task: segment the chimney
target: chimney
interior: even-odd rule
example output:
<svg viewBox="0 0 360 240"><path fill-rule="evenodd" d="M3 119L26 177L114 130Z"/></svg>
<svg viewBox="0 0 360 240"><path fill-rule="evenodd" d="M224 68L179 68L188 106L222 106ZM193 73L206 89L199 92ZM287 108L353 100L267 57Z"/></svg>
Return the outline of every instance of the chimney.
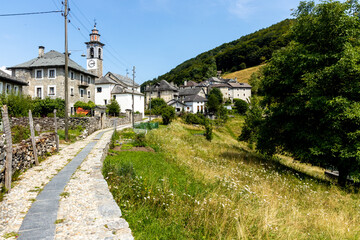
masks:
<svg viewBox="0 0 360 240"><path fill-rule="evenodd" d="M39 46L39 58L44 57L44 51L45 47L43 46Z"/></svg>
<svg viewBox="0 0 360 240"><path fill-rule="evenodd" d="M184 81L184 86L187 86L187 80Z"/></svg>

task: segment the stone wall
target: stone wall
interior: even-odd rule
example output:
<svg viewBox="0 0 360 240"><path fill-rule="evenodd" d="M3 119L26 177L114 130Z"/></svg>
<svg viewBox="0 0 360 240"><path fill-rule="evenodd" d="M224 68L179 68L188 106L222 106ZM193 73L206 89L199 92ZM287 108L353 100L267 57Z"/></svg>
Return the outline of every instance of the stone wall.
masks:
<svg viewBox="0 0 360 240"><path fill-rule="evenodd" d="M83 138L91 134L96 131L101 129L101 119L98 115L94 117L73 117L69 118L69 125L70 129L74 129L78 126L82 126L86 130L84 133ZM34 122L34 126L39 125L41 129L41 132L54 131L54 117L45 117L43 118L33 118ZM130 119L128 117L116 118L108 118L106 116L103 120L103 128L108 128L114 126L114 121L117 120L117 126L130 123ZM11 126L19 125L25 127L29 127L29 121L28 117L22 117L18 118L12 117L10 121ZM65 129L65 118L57 118L58 129ZM134 117L136 122L142 120L142 114L135 114Z"/></svg>
<svg viewBox="0 0 360 240"><path fill-rule="evenodd" d="M12 170L13 173L18 170L19 171L23 171L32 167L35 163L32 146L31 139L23 140L21 143L13 145ZM56 148L55 133L51 132L47 132L49 133L44 133L37 137L36 138L36 144L38 156L46 156L55 152ZM4 182L5 172L6 148L5 141L5 135L1 135L0 138L0 186L2 186Z"/></svg>

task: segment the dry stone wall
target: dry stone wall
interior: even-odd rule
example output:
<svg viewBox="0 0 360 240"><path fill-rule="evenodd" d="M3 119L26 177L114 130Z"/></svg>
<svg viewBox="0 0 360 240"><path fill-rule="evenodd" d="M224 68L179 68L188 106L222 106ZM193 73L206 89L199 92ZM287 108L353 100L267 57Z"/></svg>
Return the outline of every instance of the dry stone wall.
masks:
<svg viewBox="0 0 360 240"><path fill-rule="evenodd" d="M12 160L12 172L19 171L23 171L32 167L35 163L32 146L31 139L23 140L21 143L13 145ZM47 132L49 133L44 133L34 139L36 139L36 144L38 156L46 156L51 154L55 152L56 148L55 133L51 132ZM5 136L1 134L0 139L0 185L2 186L4 182L6 151Z"/></svg>

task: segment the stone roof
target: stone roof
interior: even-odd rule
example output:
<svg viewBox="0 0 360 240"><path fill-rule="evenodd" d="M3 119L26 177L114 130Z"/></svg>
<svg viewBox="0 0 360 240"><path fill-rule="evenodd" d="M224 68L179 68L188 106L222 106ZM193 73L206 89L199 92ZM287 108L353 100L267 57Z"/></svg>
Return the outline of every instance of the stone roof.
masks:
<svg viewBox="0 0 360 240"><path fill-rule="evenodd" d="M117 85L116 85L111 92L111 94L131 94L133 93L131 89L127 89L122 87L123 86ZM134 91L134 95L145 95L136 91Z"/></svg>
<svg viewBox="0 0 360 240"><path fill-rule="evenodd" d="M187 96L184 98L184 102L207 102L207 99L201 96L197 95L189 95L191 96Z"/></svg>
<svg viewBox="0 0 360 240"><path fill-rule="evenodd" d="M185 106L185 104L178 100L174 99L173 99L169 101L168 100L167 105L169 105L170 106L176 103L178 103L184 106Z"/></svg>
<svg viewBox="0 0 360 240"><path fill-rule="evenodd" d="M203 89L199 88L193 88L189 89L180 89L179 92L179 96L184 96L195 95L199 94L199 92Z"/></svg>
<svg viewBox="0 0 360 240"><path fill-rule="evenodd" d="M148 89L145 90L145 92L156 91L178 91L178 88L174 86L173 86L165 80L161 80L161 81L157 83L153 86L152 86Z"/></svg>
<svg viewBox="0 0 360 240"><path fill-rule="evenodd" d="M192 81L187 82L187 84L185 85L180 86L182 87L193 87L198 85L199 84L195 82L191 80Z"/></svg>
<svg viewBox="0 0 360 240"><path fill-rule="evenodd" d="M15 77L13 77L5 72L1 70L0 71L0 80L4 80L4 81L21 85L28 85L28 84L25 80Z"/></svg>
<svg viewBox="0 0 360 240"><path fill-rule="evenodd" d="M126 76L122 76L122 75L110 72L108 74L110 73L111 74L119 81L125 84L125 85L132 86L133 86L133 80L130 78ZM135 87L139 87L140 85L139 86L136 82L134 83Z"/></svg>
<svg viewBox="0 0 360 240"><path fill-rule="evenodd" d="M46 53L43 57L38 57L24 63L16 65L17 66L10 67L7 69L29 69L47 67L60 67L65 66L65 54L52 50L51 51ZM69 65L68 63L69 68L95 77L97 76L89 72L78 64L69 58Z"/></svg>
<svg viewBox="0 0 360 240"><path fill-rule="evenodd" d="M231 86L230 85L225 83L220 83L222 84L215 84L211 85L211 88L230 88Z"/></svg>
<svg viewBox="0 0 360 240"><path fill-rule="evenodd" d="M251 85L250 85L246 83L241 83L238 82L234 83L227 83L233 88L252 88Z"/></svg>
<svg viewBox="0 0 360 240"><path fill-rule="evenodd" d="M103 77L102 77L96 80L95 83L96 84L116 84L116 82L110 78L106 76L105 76Z"/></svg>

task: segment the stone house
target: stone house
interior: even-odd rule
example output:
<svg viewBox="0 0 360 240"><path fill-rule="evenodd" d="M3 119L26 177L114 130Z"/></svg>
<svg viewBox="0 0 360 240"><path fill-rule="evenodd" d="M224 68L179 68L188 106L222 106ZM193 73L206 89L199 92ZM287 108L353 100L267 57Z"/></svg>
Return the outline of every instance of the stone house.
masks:
<svg viewBox="0 0 360 240"><path fill-rule="evenodd" d="M38 57L21 64L9 68L12 72L12 76L15 77L24 79L30 84L23 88L23 93L29 95L34 98L39 98L43 99L47 97L52 98L60 98L65 99L65 55L59 52L52 50L50 52L44 53L44 47L40 45ZM74 61L69 59L69 74L68 78L69 88L69 112L74 115L74 104L78 101L88 102L89 101L95 102L95 81L96 75L86 70Z"/></svg>
<svg viewBox="0 0 360 240"><path fill-rule="evenodd" d="M110 103L111 99L115 99L119 103L121 112L132 110L132 98L133 80L127 77L117 74L109 72L103 77L95 81L96 88L95 99L95 105L106 105ZM134 82L134 111L144 114L144 106L145 102L144 95L140 91L140 85Z"/></svg>
<svg viewBox="0 0 360 240"><path fill-rule="evenodd" d="M0 94L10 94L12 93L16 95L21 94L22 94L23 90L23 87L28 85L28 83L22 79L14 77L1 70L0 71Z"/></svg>
<svg viewBox="0 0 360 240"><path fill-rule="evenodd" d="M186 106L185 107L185 112L196 113L205 113L206 111L206 105L207 99L204 97L197 95L192 95L185 97L184 101L183 101Z"/></svg>
<svg viewBox="0 0 360 240"><path fill-rule="evenodd" d="M146 104L147 106L151 98L160 98L164 99L165 102L168 102L173 99L178 99L179 93L179 89L175 86L169 83L165 80L161 80L161 81L152 86L147 86L145 90L146 96Z"/></svg>
<svg viewBox="0 0 360 240"><path fill-rule="evenodd" d="M229 97L231 100L232 101L235 99L240 99L249 102L251 97L251 88L252 88L249 84L236 82L237 83L229 83L229 84L231 87L231 89L229 93Z"/></svg>
<svg viewBox="0 0 360 240"><path fill-rule="evenodd" d="M168 102L167 101L167 105L175 108L175 112L178 113L179 113L183 110L185 110L186 106L187 105L182 102L178 100L174 99L173 99L171 100Z"/></svg>

